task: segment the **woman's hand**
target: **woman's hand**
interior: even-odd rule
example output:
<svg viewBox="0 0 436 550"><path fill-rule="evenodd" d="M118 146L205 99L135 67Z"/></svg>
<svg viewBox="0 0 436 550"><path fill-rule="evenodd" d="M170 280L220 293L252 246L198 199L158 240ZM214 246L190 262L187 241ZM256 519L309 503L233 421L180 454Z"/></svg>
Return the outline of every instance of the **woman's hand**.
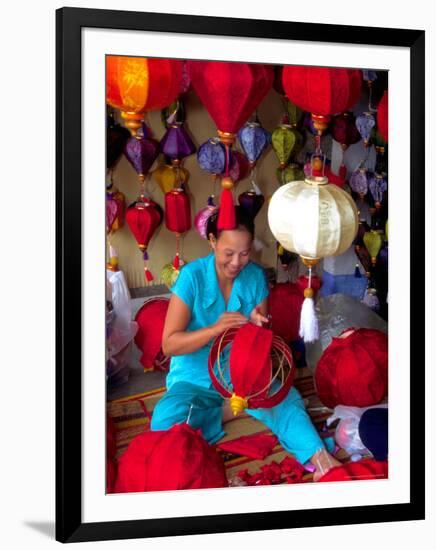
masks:
<svg viewBox="0 0 436 550"><path fill-rule="evenodd" d="M261 327L264 325L268 326L270 322L270 319L261 313L260 309L261 308L257 307L252 310L252 311L250 315L250 321L257 326Z"/></svg>
<svg viewBox="0 0 436 550"><path fill-rule="evenodd" d="M211 327L213 332L214 337L218 336L228 329L233 328L239 328L248 322L248 319L239 312L224 312L220 317L216 323Z"/></svg>

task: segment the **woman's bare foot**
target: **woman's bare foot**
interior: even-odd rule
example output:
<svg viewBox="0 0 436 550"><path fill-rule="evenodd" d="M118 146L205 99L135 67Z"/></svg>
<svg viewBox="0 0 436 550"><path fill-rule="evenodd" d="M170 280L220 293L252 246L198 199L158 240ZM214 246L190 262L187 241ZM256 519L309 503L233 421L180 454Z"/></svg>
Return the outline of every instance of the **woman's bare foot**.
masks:
<svg viewBox="0 0 436 550"><path fill-rule="evenodd" d="M341 465L341 463L331 455L330 455L326 449L322 449L316 453L312 456L310 460L312 464L316 467L316 469L313 475L313 481L316 482L317 481L332 468Z"/></svg>

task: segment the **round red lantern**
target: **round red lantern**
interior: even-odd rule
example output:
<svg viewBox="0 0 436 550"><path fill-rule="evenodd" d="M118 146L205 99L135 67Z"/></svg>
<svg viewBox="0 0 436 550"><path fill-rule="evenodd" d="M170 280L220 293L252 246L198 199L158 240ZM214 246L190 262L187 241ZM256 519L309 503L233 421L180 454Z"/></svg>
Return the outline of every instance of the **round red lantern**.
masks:
<svg viewBox="0 0 436 550"><path fill-rule="evenodd" d="M275 334L279 336L288 344L299 339L300 316L302 304L304 300L303 294L298 286L292 283L278 283L271 289L268 301L269 311L271 315L272 323L272 329Z"/></svg>
<svg viewBox="0 0 436 550"><path fill-rule="evenodd" d="M284 66L282 79L285 92L290 100L303 110L311 112L314 125L319 134L326 128L331 116L348 110L356 103L359 98L362 80L361 70L342 68L312 67L304 66Z"/></svg>
<svg viewBox="0 0 436 550"><path fill-rule="evenodd" d="M147 265L148 257L147 247L155 231L162 221L163 215L161 207L157 203L146 197L142 196L139 200L128 207L126 211L125 219L138 244L139 249L143 255L144 263L145 280L149 282L154 279Z"/></svg>
<svg viewBox="0 0 436 550"><path fill-rule="evenodd" d="M164 108L171 104L178 95L181 87L183 62L175 59L166 59L120 56L106 56L106 87L107 103L113 107L120 109L126 125L134 137L141 126L144 112Z"/></svg>
<svg viewBox="0 0 436 550"><path fill-rule="evenodd" d="M178 270L180 266L180 236L191 228L191 210L189 197L183 189L178 188L172 190L165 194L165 222L167 229L175 233L176 235L176 254L173 263L174 268Z"/></svg>
<svg viewBox="0 0 436 550"><path fill-rule="evenodd" d="M222 396L230 400L230 406L235 416L246 408L270 408L278 404L285 398L293 383L295 369L291 352L289 348L280 337L274 336L272 331L255 325L250 322L238 329L229 329L214 340L210 351L208 365L209 372L213 385ZM231 343L230 358L227 358L227 348Z"/></svg>
<svg viewBox="0 0 436 550"><path fill-rule="evenodd" d="M169 302L168 298L151 298L146 300L136 314L135 319L138 325L138 330L135 336L135 343L142 353L140 361L144 368L144 371L159 370L164 371L168 370L169 358L164 355L162 351L162 337L165 320Z"/></svg>
<svg viewBox="0 0 436 550"><path fill-rule="evenodd" d="M205 441L199 430L194 430L187 424L177 424L168 430L162 431L149 431L139 435L132 440L124 454L119 458L117 479L115 486L115 492L119 493L190 489L228 487L223 460L216 450Z"/></svg>
<svg viewBox="0 0 436 550"><path fill-rule="evenodd" d="M386 89L378 106L377 115L377 124L379 132L383 139L388 143L388 92Z"/></svg>
<svg viewBox="0 0 436 550"><path fill-rule="evenodd" d="M380 479L384 479L388 478L388 461L377 461L373 459L366 459L358 461L346 463L331 469L323 476L317 482L348 481L356 480L355 481Z"/></svg>
<svg viewBox="0 0 436 550"><path fill-rule="evenodd" d="M388 389L388 338L386 334L378 330L362 328L358 329L350 328L341 333L339 337L335 337L323 353L317 365L315 373L315 383L319 399L328 407L333 408L337 405L344 405L362 407L378 404L386 397Z"/></svg>

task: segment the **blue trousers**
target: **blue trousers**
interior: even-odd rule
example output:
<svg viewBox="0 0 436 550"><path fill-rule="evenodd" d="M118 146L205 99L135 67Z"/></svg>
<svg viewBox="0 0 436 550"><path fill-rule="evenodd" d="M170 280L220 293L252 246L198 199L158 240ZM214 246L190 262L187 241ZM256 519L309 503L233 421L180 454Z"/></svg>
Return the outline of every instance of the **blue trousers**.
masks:
<svg viewBox="0 0 436 550"><path fill-rule="evenodd" d="M188 422L191 427L201 430L204 437L210 444L214 444L225 435L222 425L222 411L223 399L219 393L213 389L209 389L186 382L175 382L154 408L151 424L151 430L166 430L176 424ZM305 408L303 400L297 390L293 386L285 399L277 406L267 409L247 409L246 412L267 426L278 438L284 449L293 454L300 463L304 463L319 450L325 447L324 443L318 434Z"/></svg>

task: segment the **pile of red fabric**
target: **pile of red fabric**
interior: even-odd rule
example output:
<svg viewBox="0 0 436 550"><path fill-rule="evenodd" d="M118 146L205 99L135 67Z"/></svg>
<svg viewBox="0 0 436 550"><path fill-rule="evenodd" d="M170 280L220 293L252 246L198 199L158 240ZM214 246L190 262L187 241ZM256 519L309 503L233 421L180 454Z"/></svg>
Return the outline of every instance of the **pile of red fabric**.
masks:
<svg viewBox="0 0 436 550"><path fill-rule="evenodd" d="M303 466L298 461L288 455L279 463L274 461L261 467L261 471L250 475L247 469L237 472L237 478L242 481L243 484L250 486L266 485L302 483L305 470Z"/></svg>
<svg viewBox="0 0 436 550"><path fill-rule="evenodd" d="M377 461L373 459L365 459L355 462L350 462L331 469L323 476L319 480L319 482L362 480L384 479L388 477L388 461Z"/></svg>

